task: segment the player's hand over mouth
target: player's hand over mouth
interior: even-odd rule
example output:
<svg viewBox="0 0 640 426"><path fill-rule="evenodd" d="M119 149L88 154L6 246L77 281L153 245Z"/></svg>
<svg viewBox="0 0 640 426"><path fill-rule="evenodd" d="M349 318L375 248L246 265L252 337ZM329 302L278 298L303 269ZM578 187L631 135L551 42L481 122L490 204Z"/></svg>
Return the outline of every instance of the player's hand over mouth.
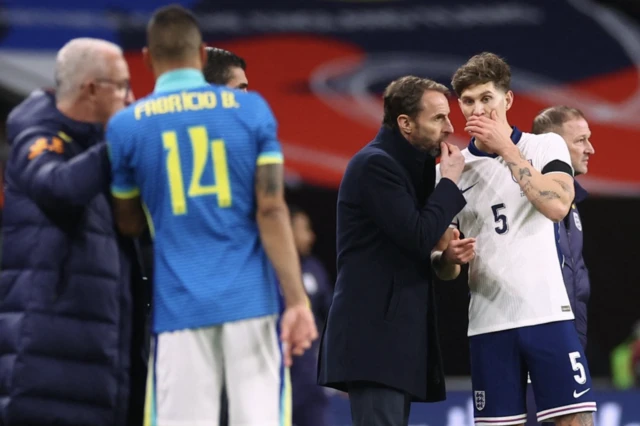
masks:
<svg viewBox="0 0 640 426"><path fill-rule="evenodd" d="M496 111L492 110L490 116L482 115L474 115L469 118L466 124L465 131L483 143L486 149L492 153L500 155L506 150L513 147L513 143L511 140L511 135L512 129L505 123L498 120Z"/></svg>

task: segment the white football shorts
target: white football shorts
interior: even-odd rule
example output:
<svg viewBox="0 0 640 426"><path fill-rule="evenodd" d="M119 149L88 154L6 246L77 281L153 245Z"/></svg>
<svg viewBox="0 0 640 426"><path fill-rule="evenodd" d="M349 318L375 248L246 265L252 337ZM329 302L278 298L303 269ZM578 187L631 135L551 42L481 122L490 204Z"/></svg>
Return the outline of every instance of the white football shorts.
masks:
<svg viewBox="0 0 640 426"><path fill-rule="evenodd" d="M273 315L227 323L216 326L162 333L155 336L149 367L145 408L145 426L214 426L219 424L221 389L226 384L228 399L229 426L291 426L291 389L287 370L284 366L281 346L278 335L277 316Z"/></svg>

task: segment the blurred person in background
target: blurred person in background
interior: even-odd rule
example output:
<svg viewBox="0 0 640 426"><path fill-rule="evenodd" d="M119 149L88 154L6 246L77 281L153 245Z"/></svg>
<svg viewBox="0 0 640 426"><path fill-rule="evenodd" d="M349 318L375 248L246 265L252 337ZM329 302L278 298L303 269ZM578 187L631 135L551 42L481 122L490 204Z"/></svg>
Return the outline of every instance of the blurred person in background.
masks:
<svg viewBox="0 0 640 426"><path fill-rule="evenodd" d="M4 343L0 345L1 419L4 426L106 426L139 425L142 420L145 364L137 359L142 345L138 331L144 324L134 322L135 299L132 287L141 287L140 274L132 241L119 236L114 226L109 189L109 163L103 129L109 117L133 101L129 86L129 70L119 47L102 39L72 39L58 53L55 66L56 92L35 91L9 114L7 132L11 150L6 169L6 200L2 227L3 251L0 279L0 334Z"/></svg>
<svg viewBox="0 0 640 426"><path fill-rule="evenodd" d="M289 207L295 244L300 257L304 287L310 300L316 323L317 329L322 330L328 314L332 298L332 286L327 271L318 258L312 255L312 250L316 239L311 220L308 214L298 206L290 205ZM327 417L329 406L328 390L317 384L317 365L319 341L316 341L309 350L296 360L291 367L292 396L293 406L293 426L329 426Z"/></svg>
<svg viewBox="0 0 640 426"><path fill-rule="evenodd" d="M633 336L635 340L632 345L631 362L631 367L633 376L634 376L636 387L640 387L640 320L635 324Z"/></svg>
<svg viewBox="0 0 640 426"><path fill-rule="evenodd" d="M575 318L575 324L582 346L586 349L587 339L587 308L590 292L590 284L588 270L583 259L583 227L578 210L577 205L586 199L588 194L578 181L574 180L575 197L568 214L560 221L556 223L556 229L560 251L563 257L562 270L565 285ZM589 158L596 153L590 140L591 134L588 123L580 110L564 106L554 106L541 111L534 119L532 130L532 134L542 134L552 132L559 134L563 139L568 147L575 176L587 174Z"/></svg>
<svg viewBox="0 0 640 426"><path fill-rule="evenodd" d="M276 425L290 420L290 393L285 366L290 366L292 354L300 356L317 336L314 319L305 292L284 195L283 159L277 138L275 120L266 102L258 95L207 84L202 71L207 56L198 24L192 13L177 4L156 9L147 27L147 45L142 56L156 77L155 92L114 116L108 124L107 138L110 149L113 180L112 189L117 224L123 233L136 236L147 226L142 201L147 206L155 234L154 309L154 347L149 386L147 420L174 425L218 424L223 376L227 381L230 425ZM285 300L285 311L279 321L280 300L275 281L276 274ZM278 324L282 343L278 342Z"/></svg>
<svg viewBox="0 0 640 426"><path fill-rule="evenodd" d="M558 246L562 257L561 263L564 282L569 300L575 317L575 326L581 343L586 352L587 338L587 310L590 293L590 283L588 271L583 256L583 227L577 205L586 199L588 194L578 181L574 180L575 197L568 214L561 221L554 223ZM568 147L575 176L586 174L588 170L588 161L595 151L590 140L591 134L588 123L580 110L566 106L553 106L542 111L533 119L532 133L537 135L552 132L561 136ZM532 386L529 385L527 395L528 418L527 424L535 425L535 400L533 396Z"/></svg>
<svg viewBox="0 0 640 426"><path fill-rule="evenodd" d="M232 88L246 91L248 88L248 80L246 74L247 65L244 59L229 51L223 49L212 47L206 47L207 56L203 72L205 78L209 83L226 86Z"/></svg>
<svg viewBox="0 0 640 426"><path fill-rule="evenodd" d="M612 379L613 385L617 390L624 390L636 387L640 387L640 320L633 325L631 335L612 350L610 358Z"/></svg>

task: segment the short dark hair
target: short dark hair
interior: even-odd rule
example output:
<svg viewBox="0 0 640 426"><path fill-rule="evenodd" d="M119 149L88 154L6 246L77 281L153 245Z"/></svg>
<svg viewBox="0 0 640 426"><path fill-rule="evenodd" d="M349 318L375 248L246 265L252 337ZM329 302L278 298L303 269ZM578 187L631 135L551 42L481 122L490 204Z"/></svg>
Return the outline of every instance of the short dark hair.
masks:
<svg viewBox="0 0 640 426"><path fill-rule="evenodd" d="M390 83L385 90L383 97L384 114L383 119L383 125L390 128L398 128L397 119L399 115L405 114L414 119L421 110L421 101L422 97L426 91L431 90L439 92L448 97L449 91L446 86L429 79L412 76L404 76Z"/></svg>
<svg viewBox="0 0 640 426"><path fill-rule="evenodd" d="M509 66L504 59L493 53L484 52L470 58L466 63L457 70L453 76L451 84L458 98L467 89L474 86L493 82L496 88L500 89L506 92L510 90L511 80L511 71Z"/></svg>
<svg viewBox="0 0 640 426"><path fill-rule="evenodd" d="M533 134L540 134L558 131L561 129L564 123L573 119L585 118L583 113L579 109L561 105L547 108L541 111L535 118L533 122L532 131Z"/></svg>
<svg viewBox="0 0 640 426"><path fill-rule="evenodd" d="M197 55L202 43L202 35L197 21L194 15L188 10L178 4L173 4L157 9L153 14L147 26L147 41L149 52L154 59L161 60L183 60L188 58L192 55Z"/></svg>
<svg viewBox="0 0 640 426"><path fill-rule="evenodd" d="M231 78L231 67L238 67L246 71L247 66L245 60L241 57L229 51L223 49L211 47L207 47L207 60L203 70L205 78L209 83L221 85L226 85Z"/></svg>

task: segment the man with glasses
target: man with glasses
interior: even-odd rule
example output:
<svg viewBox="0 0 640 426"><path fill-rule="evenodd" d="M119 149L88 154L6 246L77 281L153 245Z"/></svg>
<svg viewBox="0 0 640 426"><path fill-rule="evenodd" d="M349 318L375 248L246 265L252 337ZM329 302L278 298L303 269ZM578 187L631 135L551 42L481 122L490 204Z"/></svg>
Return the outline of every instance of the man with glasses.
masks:
<svg viewBox="0 0 640 426"><path fill-rule="evenodd" d="M56 61L56 92L36 91L12 111L7 121L7 139L11 147L5 175L5 204L2 231L3 244L0 281L0 336L4 336L0 351L0 396L3 400L0 410L3 426L69 425L116 426L141 424L145 368L140 356L144 323L138 320L137 313L144 312L144 302L139 299L141 283L132 281L141 276L132 241L119 236L114 228L109 193L109 161L102 131L110 117L133 101L129 86L129 70L119 47L103 40L83 38L70 41L59 51Z"/></svg>

